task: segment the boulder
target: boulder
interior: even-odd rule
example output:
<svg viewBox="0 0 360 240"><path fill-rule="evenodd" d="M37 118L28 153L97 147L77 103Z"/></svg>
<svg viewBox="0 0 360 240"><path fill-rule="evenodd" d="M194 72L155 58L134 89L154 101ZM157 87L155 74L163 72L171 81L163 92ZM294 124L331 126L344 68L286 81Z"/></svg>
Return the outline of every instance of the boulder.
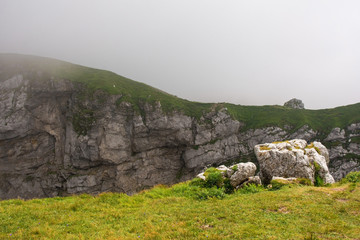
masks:
<svg viewBox="0 0 360 240"><path fill-rule="evenodd" d="M246 162L248 163L239 163L231 167L237 169L230 177L230 182L233 187L236 187L242 183L248 180L248 178L254 176L256 171L256 166L255 164L251 162Z"/></svg>
<svg viewBox="0 0 360 240"><path fill-rule="evenodd" d="M324 140L327 141L340 141L345 139L345 130L343 129L341 129L337 127L337 128L332 129L332 130L329 134Z"/></svg>
<svg viewBox="0 0 360 240"><path fill-rule="evenodd" d="M324 146L319 142L314 142L308 145L306 141L301 139L295 139L290 141L276 142L256 145L254 148L255 154L260 166L260 176L263 182L267 184L271 181L273 177L294 178L303 178L310 179L312 183L315 183L315 179L316 175L323 179L324 184L334 183L334 179L329 172L327 164L328 164L329 154L325 146Z"/></svg>
<svg viewBox="0 0 360 240"><path fill-rule="evenodd" d="M294 98L290 100L285 103L284 104L285 107L293 108L294 109L304 109L304 105L302 101L299 99Z"/></svg>
<svg viewBox="0 0 360 240"><path fill-rule="evenodd" d="M243 182L242 184L237 187L237 188L241 188L247 185L251 184L260 185L262 184L261 180L259 176L251 176L253 177L249 177L247 181Z"/></svg>

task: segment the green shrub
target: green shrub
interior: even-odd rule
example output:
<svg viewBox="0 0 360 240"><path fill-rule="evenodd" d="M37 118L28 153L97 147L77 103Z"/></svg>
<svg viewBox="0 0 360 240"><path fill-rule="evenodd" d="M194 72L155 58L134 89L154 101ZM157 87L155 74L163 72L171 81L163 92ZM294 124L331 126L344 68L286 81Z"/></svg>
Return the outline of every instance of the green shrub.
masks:
<svg viewBox="0 0 360 240"><path fill-rule="evenodd" d="M194 186L205 187L205 181L203 179L197 178L195 178L191 180L189 184L190 186Z"/></svg>
<svg viewBox="0 0 360 240"><path fill-rule="evenodd" d="M226 194L230 194L234 192L234 188L231 184L231 182L229 178L225 178L227 179L224 179L224 190Z"/></svg>
<svg viewBox="0 0 360 240"><path fill-rule="evenodd" d="M346 183L348 182L355 183L359 183L360 181L360 171L356 171L358 172L351 172L346 175L346 177L341 180L342 183Z"/></svg>
<svg viewBox="0 0 360 240"><path fill-rule="evenodd" d="M319 174L320 170L320 165L316 162L314 162L315 174L315 178L314 185L317 186L324 186L324 181Z"/></svg>
<svg viewBox="0 0 360 240"><path fill-rule="evenodd" d="M215 186L219 188L223 186L223 178L222 173L221 171L217 169L212 167L212 168L207 169L204 174L205 177L205 179L206 177L204 186L208 188L211 188Z"/></svg>
<svg viewBox="0 0 360 240"><path fill-rule="evenodd" d="M219 170L218 172L214 172L210 173L206 176L205 185L205 187L210 188L214 187L215 186L219 188L223 186L223 179L222 174Z"/></svg>
<svg viewBox="0 0 360 240"><path fill-rule="evenodd" d="M206 178L209 174L217 172L219 172L221 171L216 168L212 167L209 168L205 170L207 171L204 172L204 175Z"/></svg>

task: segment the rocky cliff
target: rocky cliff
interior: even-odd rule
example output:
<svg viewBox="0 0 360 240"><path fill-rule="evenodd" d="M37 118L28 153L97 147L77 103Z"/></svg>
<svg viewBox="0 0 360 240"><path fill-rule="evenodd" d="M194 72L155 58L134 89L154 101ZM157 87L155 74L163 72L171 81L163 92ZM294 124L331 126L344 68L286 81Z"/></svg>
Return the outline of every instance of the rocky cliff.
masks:
<svg viewBox="0 0 360 240"><path fill-rule="evenodd" d="M205 166L251 160L257 162L252 149L259 143L299 138L309 141L320 140L330 149L330 172L338 180L351 170L360 170L360 118L354 117L348 120L346 125L334 126L327 131L315 129L308 124L291 125L292 121L255 128L250 128L255 121L241 120L243 115L239 118L228 109L226 104L213 104L192 115L192 110L201 106L158 91L140 89L144 85L136 85L135 89L146 94L134 100L137 90L127 95L131 88L129 80L116 79L111 81L104 77L107 73L94 70L84 78L79 76L88 69L46 59L37 59L37 64L31 57L0 55L0 199L21 197L25 198L61 196L80 193L97 193L107 191L124 192L130 194L158 184L171 184L189 179L197 175ZM102 84L108 88L94 86L97 80ZM180 104L183 108L170 107Z"/></svg>

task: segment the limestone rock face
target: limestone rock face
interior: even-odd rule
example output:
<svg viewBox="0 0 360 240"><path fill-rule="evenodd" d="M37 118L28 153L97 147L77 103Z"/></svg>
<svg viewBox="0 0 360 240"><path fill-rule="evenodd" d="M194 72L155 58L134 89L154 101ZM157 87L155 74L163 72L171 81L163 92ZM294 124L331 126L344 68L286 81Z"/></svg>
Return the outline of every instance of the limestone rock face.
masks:
<svg viewBox="0 0 360 240"><path fill-rule="evenodd" d="M264 183L269 183L273 177L281 177L288 178L292 177L297 178L305 178L309 179L314 183L315 179L316 169L315 164L320 168L317 173L324 181L324 183L334 183L334 180L328 170L327 163L329 156L328 152L324 146L320 142L315 142L309 145L308 146L306 140L297 139L288 141L269 143L257 145L254 148L255 153L260 165L260 176Z"/></svg>
<svg viewBox="0 0 360 240"><path fill-rule="evenodd" d="M153 104L145 103L141 105L143 115L134 110L134 106L125 101L121 102L122 95L110 95L102 91L96 91L92 97L83 92L86 86L63 79L56 79L46 75L46 82L37 79L44 77L42 71L29 75L25 72L6 77L0 74L0 199L64 196L71 194L86 193L96 194L105 191L124 192L130 194L158 184L171 184L193 178L194 174L209 164L221 163L239 158L240 152L240 145L237 135L242 124L231 118L226 109L208 112L198 120L176 111L164 113L160 102ZM1 74L3 65L0 65Z"/></svg>
<svg viewBox="0 0 360 240"><path fill-rule="evenodd" d="M198 118L188 116L179 111L164 112L160 101L153 104L141 102L136 106L126 101L123 95L111 95L99 89L89 96L85 85L56 77L41 69L29 69L18 62L9 64L0 57L0 199L64 196L71 194L85 193L96 194L104 191L123 192L130 194L158 184L171 184L191 179L205 167L237 162L257 162L253 149L258 144L297 138L313 141L324 135L307 125L294 130L294 126L271 126L249 130L245 124L233 119L226 108L222 107L204 113ZM329 144L330 171L338 181L349 172L359 169L360 147L358 140L360 136L360 123L353 123L340 129L334 129L326 133L327 140L323 144ZM234 170L228 169L227 174L232 175ZM327 163L326 154L322 153Z"/></svg>
<svg viewBox="0 0 360 240"><path fill-rule="evenodd" d="M302 101L298 99L294 98L288 101L283 105L286 107L288 107L296 109L304 109L304 105Z"/></svg>
<svg viewBox="0 0 360 240"><path fill-rule="evenodd" d="M334 128L330 133L325 139L325 141L344 140L345 138L345 130L343 129L338 128Z"/></svg>

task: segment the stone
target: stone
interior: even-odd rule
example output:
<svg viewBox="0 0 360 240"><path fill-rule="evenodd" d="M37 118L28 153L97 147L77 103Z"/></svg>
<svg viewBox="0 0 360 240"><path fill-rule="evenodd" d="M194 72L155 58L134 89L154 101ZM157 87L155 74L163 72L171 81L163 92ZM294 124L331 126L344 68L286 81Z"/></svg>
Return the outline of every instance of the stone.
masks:
<svg viewBox="0 0 360 240"><path fill-rule="evenodd" d="M327 164L327 159L329 158L329 154L325 146L324 146L319 142L314 142L309 145L308 146L306 141L301 139L295 139L290 141L276 142L256 145L254 148L255 154L259 162L260 168L260 176L265 184L269 183L273 177L278 177L289 178L289 177L310 179L313 184L315 181L315 164L319 165L320 169L318 173L320 177L324 180L324 184L330 183L334 183L334 179L329 172Z"/></svg>
<svg viewBox="0 0 360 240"><path fill-rule="evenodd" d="M202 180L206 180L206 178L204 174L204 172L200 173L195 177L202 179Z"/></svg>
<svg viewBox="0 0 360 240"><path fill-rule="evenodd" d="M340 141L345 139L345 130L343 129L338 128L334 128L324 140L325 141Z"/></svg>
<svg viewBox="0 0 360 240"><path fill-rule="evenodd" d="M230 184L234 187L235 187L246 181L250 177L254 176L256 171L256 166L255 164L251 162L246 162L248 163L240 163L236 164L237 168L237 170L231 175L230 180Z"/></svg>
<svg viewBox="0 0 360 240"><path fill-rule="evenodd" d="M262 183L261 180L259 176L252 176L250 177L244 182L240 185L235 188L241 188L245 186L250 184L254 184L259 186L263 184Z"/></svg>
<svg viewBox="0 0 360 240"><path fill-rule="evenodd" d="M338 181L345 177L349 172L356 171L360 171L360 163L356 160L358 159L351 159L350 161L346 161L346 162L341 159L338 159L334 161L330 170L332 170L332 175L334 178L334 179Z"/></svg>
<svg viewBox="0 0 360 240"><path fill-rule="evenodd" d="M230 169L224 165L220 165L220 166L216 168L219 170L220 170L224 178L225 177L227 176Z"/></svg>
<svg viewBox="0 0 360 240"><path fill-rule="evenodd" d="M294 98L284 103L284 106L287 107L295 109L304 109L304 105L302 101L299 99Z"/></svg>
<svg viewBox="0 0 360 240"><path fill-rule="evenodd" d="M307 125L305 125L303 126L295 132L293 133L289 136L287 136L287 139L303 139L307 141L311 141L310 140L315 138L316 137L318 133L312 129Z"/></svg>

